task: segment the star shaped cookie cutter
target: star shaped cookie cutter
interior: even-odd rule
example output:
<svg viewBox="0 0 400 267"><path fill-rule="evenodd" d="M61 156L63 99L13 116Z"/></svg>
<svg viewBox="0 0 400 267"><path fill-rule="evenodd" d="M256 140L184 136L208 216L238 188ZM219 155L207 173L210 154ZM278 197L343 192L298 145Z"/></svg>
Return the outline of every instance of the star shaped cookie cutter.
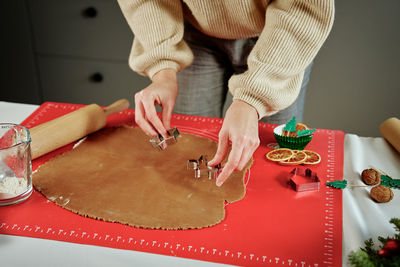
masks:
<svg viewBox="0 0 400 267"><path fill-rule="evenodd" d="M199 159L189 159L187 162L187 170L194 170L194 177L196 178L200 178L201 176L201 169L206 170L208 179L216 179L218 176L221 170L221 164L219 164L213 167L209 166L208 167L208 162L207 155L201 155Z"/></svg>
<svg viewBox="0 0 400 267"><path fill-rule="evenodd" d="M173 128L168 130L167 129L168 136L169 137L165 138L160 134L159 133L157 137L150 138L150 142L153 146L154 147L159 149L160 150L165 150L169 144L170 145L177 143L177 139L180 135L180 134L177 128Z"/></svg>

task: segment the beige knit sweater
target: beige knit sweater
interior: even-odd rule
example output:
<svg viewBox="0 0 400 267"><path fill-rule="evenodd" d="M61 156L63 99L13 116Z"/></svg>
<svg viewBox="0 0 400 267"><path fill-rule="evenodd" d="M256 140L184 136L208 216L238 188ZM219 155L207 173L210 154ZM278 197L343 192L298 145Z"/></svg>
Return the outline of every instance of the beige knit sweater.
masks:
<svg viewBox="0 0 400 267"><path fill-rule="evenodd" d="M193 55L190 49L183 39L184 27L184 18L200 31L210 36L227 39L238 39L259 36L258 41L248 57L248 70L241 74L232 76L229 82L229 89L235 99L239 99L248 103L256 108L260 118L271 115L287 107L294 102L299 93L305 68L310 64L329 34L334 18L334 0L177 0L118 0L122 10L135 36L129 62L132 69L141 74L151 77L161 69L170 68L179 71L190 65L193 59Z"/></svg>

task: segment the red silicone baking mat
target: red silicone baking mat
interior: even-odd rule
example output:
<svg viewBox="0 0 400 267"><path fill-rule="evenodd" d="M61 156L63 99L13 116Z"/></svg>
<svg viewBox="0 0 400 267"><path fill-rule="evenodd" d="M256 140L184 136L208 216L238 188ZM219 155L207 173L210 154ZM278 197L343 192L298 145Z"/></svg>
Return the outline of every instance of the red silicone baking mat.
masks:
<svg viewBox="0 0 400 267"><path fill-rule="evenodd" d="M115 223L109 223L79 216L57 206L35 191L27 201L17 205L0 208L0 234L6 234L41 238L139 251L245 266L267 265L310 266L341 266L342 224L342 191L324 186L324 182L342 178L344 132L318 129L312 141L306 148L318 152L322 157L321 163L309 168L318 173L322 185L319 191L297 192L287 185L287 175L294 167L280 165L265 159L265 154L272 149L266 145L275 142L272 132L275 125L259 123L261 144L254 155L254 162L247 175L247 191L243 200L226 206L226 218L215 226L204 229L177 231L139 229ZM193 133L216 140L222 123L221 119L199 117L180 115L174 115L171 122L183 132ZM46 102L22 123L29 128L82 107L81 105ZM108 125L133 124L134 110L127 110L108 117ZM69 145L33 162L33 169L53 156L73 147Z"/></svg>

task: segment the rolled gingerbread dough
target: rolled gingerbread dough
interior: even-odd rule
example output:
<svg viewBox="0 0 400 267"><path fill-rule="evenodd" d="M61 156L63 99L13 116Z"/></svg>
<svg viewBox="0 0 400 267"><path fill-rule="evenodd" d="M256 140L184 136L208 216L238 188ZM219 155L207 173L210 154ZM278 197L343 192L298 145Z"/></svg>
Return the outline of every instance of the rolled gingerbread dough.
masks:
<svg viewBox="0 0 400 267"><path fill-rule="evenodd" d="M214 141L190 134L182 134L177 144L171 145L165 150L159 151L152 147L147 138L138 127L123 126L116 128L107 128L89 136L76 148L58 156L43 164L33 176L33 183L36 189L59 206L81 215L110 222L116 222L142 228L161 229L192 229L213 226L225 218L225 201L231 203L242 199L245 193L244 176L246 170L233 173L222 187L216 187L214 179L209 180L206 174L198 179L194 178L194 171L186 169L187 159L196 159L201 155L207 154L210 159L215 153L217 145Z"/></svg>

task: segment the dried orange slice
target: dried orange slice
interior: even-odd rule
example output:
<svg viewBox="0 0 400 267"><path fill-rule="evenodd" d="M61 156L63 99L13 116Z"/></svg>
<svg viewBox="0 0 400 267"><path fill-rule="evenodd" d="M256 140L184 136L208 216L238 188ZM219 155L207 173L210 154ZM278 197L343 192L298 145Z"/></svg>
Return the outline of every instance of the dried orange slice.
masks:
<svg viewBox="0 0 400 267"><path fill-rule="evenodd" d="M303 164L312 165L320 163L321 159L321 156L316 152L308 150L303 150L304 153L306 153L307 157Z"/></svg>
<svg viewBox="0 0 400 267"><path fill-rule="evenodd" d="M283 129L282 136L291 137L297 137L297 131L291 132L284 130Z"/></svg>
<svg viewBox="0 0 400 267"><path fill-rule="evenodd" d="M294 154L290 158L285 160L279 161L280 164L287 165L297 165L301 164L305 162L307 158L307 154L305 152L298 150L293 150Z"/></svg>
<svg viewBox="0 0 400 267"><path fill-rule="evenodd" d="M296 131L292 132L291 132L284 130L282 132L282 136L291 137L297 137L297 132L300 131L308 129L308 128L305 124L301 123L296 123Z"/></svg>
<svg viewBox="0 0 400 267"><path fill-rule="evenodd" d="M293 156L294 152L290 149L286 148L281 148L270 151L266 154L266 158L272 161L280 161L289 159Z"/></svg>
<svg viewBox="0 0 400 267"><path fill-rule="evenodd" d="M301 123L296 123L296 130L299 131L308 129L308 128L305 124Z"/></svg>

